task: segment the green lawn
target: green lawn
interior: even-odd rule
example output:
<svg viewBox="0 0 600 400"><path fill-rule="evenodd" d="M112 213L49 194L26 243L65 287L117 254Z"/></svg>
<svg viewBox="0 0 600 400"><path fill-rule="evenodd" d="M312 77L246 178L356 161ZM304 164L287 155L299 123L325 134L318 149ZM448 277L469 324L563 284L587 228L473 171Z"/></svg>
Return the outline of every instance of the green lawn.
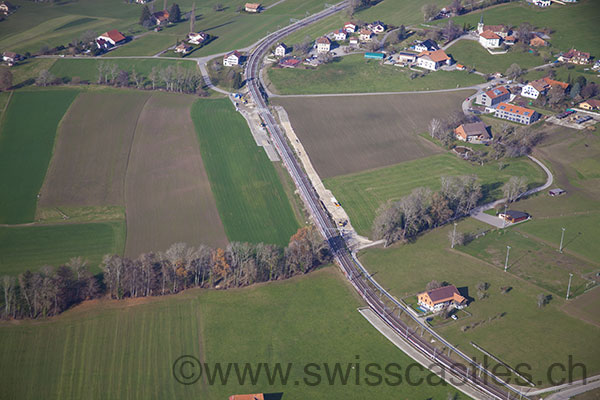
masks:
<svg viewBox="0 0 600 400"><path fill-rule="evenodd" d="M504 24L516 26L524 22L528 22L538 28L550 28L553 32L549 41L552 45L552 50L559 51L567 51L573 46L579 50L589 52L597 57L600 53L600 33L597 27L597 17L600 13L600 2L593 0L581 0L574 4L569 4L565 6L555 4L545 9L522 2L514 2L453 18L460 27L465 23L475 28L483 11L485 24ZM438 23L446 23L445 20Z"/></svg>
<svg viewBox="0 0 600 400"><path fill-rule="evenodd" d="M487 164L483 166L477 166L462 160L450 153L445 153L402 163L379 169L343 176L325 179L324 183L334 194L349 215L353 226L361 235L370 235L372 223L379 206L390 200L396 200L405 195L409 194L415 187L425 186L437 191L441 184L440 180L441 176L454 176L470 174L477 174L482 184L486 201L502 197L501 186L511 176L527 176L530 187L544 182L543 172L526 159L511 159L505 168L499 171L496 164Z"/></svg>
<svg viewBox="0 0 600 400"><path fill-rule="evenodd" d="M439 333L466 353L480 359L484 356L470 345L471 340L513 367L520 363L527 363L536 383L548 384L547 369L554 362L567 364L569 355L573 356L574 361L586 364L588 377L600 373L600 353L597 346L589 346L600 334L600 328L583 322L564 313L560 308L565 302L564 297L554 295L549 304L541 309L537 307L537 296L542 293L552 294L547 290L459 251L450 251L448 235L453 227L447 226L423 235L415 243L394 246L387 249L368 249L360 255L369 272L376 275L378 281L399 299L424 290L427 283L433 279L441 282L446 281L468 291L468 296L474 298L466 310L473 315L438 329ZM461 232L472 232L490 228L489 226L472 219L460 221L457 230ZM479 282L489 282L488 298L478 301L477 286ZM502 294L500 288L509 286L513 288L506 294ZM581 370L575 369L574 378L581 375ZM470 326L462 333L461 326ZM507 313L501 317L497 317L502 313Z"/></svg>
<svg viewBox="0 0 600 400"><path fill-rule="evenodd" d="M527 69L536 66L545 64L544 60L539 56L535 56L529 53L512 50L505 54L496 55L492 55L477 42L469 40L461 40L456 43L447 49L447 53L458 63L474 68L478 71L485 73L492 73L499 72L503 74L514 63L518 64L522 69Z"/></svg>
<svg viewBox="0 0 600 400"><path fill-rule="evenodd" d="M116 56L151 56L159 53L167 48L175 45L177 41L177 36L171 35L165 31L159 32L152 32L130 42L106 54L107 57ZM179 40L183 39L184 35L180 35Z"/></svg>
<svg viewBox="0 0 600 400"><path fill-rule="evenodd" d="M100 63L109 64L116 64L119 68L127 71L131 73L134 69L139 74L147 78L154 66L160 69L165 69L170 65L190 69L198 70L197 65L194 61L184 60L141 59L108 59L104 60L100 59L59 59L54 64L50 70L55 76L63 78L72 78L76 76L85 81L93 83L97 82L98 76L98 66Z"/></svg>
<svg viewBox="0 0 600 400"><path fill-rule="evenodd" d="M472 86L484 82L483 77L463 71L439 71L430 73L420 78L410 79L410 75L414 72L405 68L388 65L381 65L379 61L364 59L364 55L358 54L335 59L332 63L320 66L316 69L286 69L272 68L268 69L268 75L276 91L282 94L352 93L363 92L414 91L434 89L442 89Z"/></svg>
<svg viewBox="0 0 600 400"><path fill-rule="evenodd" d="M16 224L30 222L34 219L37 200L37 195L44 179L52 154L57 127L62 117L78 93L77 90L57 90L22 92L15 92L8 107L0 128L0 223L7 224Z"/></svg>
<svg viewBox="0 0 600 400"><path fill-rule="evenodd" d="M12 67L11 71L13 75L13 87L20 87L30 85L32 85L42 70L50 70L56 59L49 59L31 58L20 62L16 66Z"/></svg>
<svg viewBox="0 0 600 400"><path fill-rule="evenodd" d="M455 390L434 380L437 385L410 385L404 380L406 367L413 362L369 324L355 309L361 305L332 266L309 275L284 282L226 291L191 290L178 295L139 301L102 301L83 306L47 321L15 324L5 323L0 327L0 339L4 349L0 364L3 374L3 392L22 399L57 398L203 399L208 400L227 399L231 394L250 393L282 393L285 400L303 399L394 398L446 400ZM205 383L206 374L196 383L188 386L180 384L173 377L173 362L182 355L193 355L211 367L219 362L225 370L228 363L252 364L267 363L272 368L280 362L284 371L292 363L287 386L277 382L269 385L264 372L254 386L248 379L244 385L239 385L233 368L227 385ZM393 386L384 383L372 387L365 383L364 367L369 363L378 363L384 367L389 363L397 363L402 370L402 385ZM354 383L354 371L345 386L338 377L334 384L328 384L324 370L324 363L340 363L344 372L349 363L359 363L362 371L358 385ZM303 366L309 363L321 364L322 383L316 386L306 385L304 379L314 383L316 379L303 373ZM428 376L418 368L412 368L410 376L413 382ZM454 398L465 399L464 394Z"/></svg>
<svg viewBox="0 0 600 400"><path fill-rule="evenodd" d="M51 265L57 267L69 261L70 258L80 256L86 259L94 272L100 272L99 265L104 254L122 254L124 249L126 228L124 221L113 222L52 225L46 225L15 227L0 227L0 275L17 275L27 270L34 271L45 265Z"/></svg>
<svg viewBox="0 0 600 400"><path fill-rule="evenodd" d="M600 83L600 78L597 73L585 66L577 66L570 64L572 65L557 65L552 69L556 74L555 79L561 81L568 82L570 78L572 82L579 76L584 76L588 82L594 82L598 84ZM532 81L547 76L549 72L545 69L541 70L530 71L523 75L523 80Z"/></svg>
<svg viewBox="0 0 600 400"><path fill-rule="evenodd" d="M269 160L262 148L257 146L243 117L236 112L228 99L197 101L192 108L192 114L199 140L201 153L227 237L231 241L261 242L285 245L299 227L288 198L279 179L274 166Z"/></svg>

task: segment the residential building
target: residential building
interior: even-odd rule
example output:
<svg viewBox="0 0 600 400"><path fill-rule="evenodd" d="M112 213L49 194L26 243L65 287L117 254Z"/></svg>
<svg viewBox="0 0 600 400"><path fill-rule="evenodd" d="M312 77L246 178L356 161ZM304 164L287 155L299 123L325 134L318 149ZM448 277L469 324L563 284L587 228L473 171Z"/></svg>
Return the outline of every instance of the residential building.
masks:
<svg viewBox="0 0 600 400"><path fill-rule="evenodd" d="M530 46L535 47L539 47L546 46L547 44L547 42L545 40L538 36L534 36L529 42Z"/></svg>
<svg viewBox="0 0 600 400"><path fill-rule="evenodd" d="M259 3L246 3L245 6L245 11L251 13L256 13L260 12L261 8L261 4Z"/></svg>
<svg viewBox="0 0 600 400"><path fill-rule="evenodd" d="M367 28L371 30L374 34L380 34L386 31L386 25L384 24L380 21L376 21L372 23L367 25Z"/></svg>
<svg viewBox="0 0 600 400"><path fill-rule="evenodd" d="M352 46L358 46L359 44L359 38L355 36L354 36L349 39L349 44Z"/></svg>
<svg viewBox="0 0 600 400"><path fill-rule="evenodd" d="M342 41L346 40L347 36L347 32L342 28L333 33L334 40L338 41Z"/></svg>
<svg viewBox="0 0 600 400"><path fill-rule="evenodd" d="M501 37L493 32L491 31L486 31L488 30L482 32L479 36L479 42L483 47L488 48L495 48L500 47L500 45Z"/></svg>
<svg viewBox="0 0 600 400"><path fill-rule="evenodd" d="M417 297L419 306L427 310L435 312L451 306L461 309L467 304L466 298L461 295L457 288L453 285L442 286L442 287L421 293Z"/></svg>
<svg viewBox="0 0 600 400"><path fill-rule="evenodd" d="M503 102L499 103L495 110L495 117L523 124L528 125L534 122L539 118L539 114L535 111L531 109L510 104L510 103Z"/></svg>
<svg viewBox="0 0 600 400"><path fill-rule="evenodd" d="M404 64L411 63L415 62L417 58L417 54L406 52L401 52L397 53L392 56L392 60L396 63L402 63Z"/></svg>
<svg viewBox="0 0 600 400"><path fill-rule="evenodd" d="M484 123L480 121L478 122L462 124L454 129L455 137L459 140L472 143L484 143L490 140L491 136L488 131Z"/></svg>
<svg viewBox="0 0 600 400"><path fill-rule="evenodd" d="M152 14L154 23L156 25L164 25L168 24L169 13L165 10L161 10L163 11L159 11Z"/></svg>
<svg viewBox="0 0 600 400"><path fill-rule="evenodd" d="M371 41L373 36L373 32L371 30L362 28L359 33L359 37L360 41L366 42Z"/></svg>
<svg viewBox="0 0 600 400"><path fill-rule="evenodd" d="M14 52L12 52L6 51L8 52L3 52L2 57L3 61L7 62L11 64L16 62L20 60L22 58L21 55L18 54Z"/></svg>
<svg viewBox="0 0 600 400"><path fill-rule="evenodd" d="M283 43L281 43L276 47L274 52L277 57L284 57L290 50L290 48Z"/></svg>
<svg viewBox="0 0 600 400"><path fill-rule="evenodd" d="M585 101L580 103L579 103L578 107L585 110L591 111L600 110L600 100L594 99L589 99Z"/></svg>
<svg viewBox="0 0 600 400"><path fill-rule="evenodd" d="M326 53L330 51L331 47L331 41L326 37L320 37L316 40L317 52L320 53Z"/></svg>
<svg viewBox="0 0 600 400"><path fill-rule="evenodd" d="M430 39L421 42L414 45L414 50L419 52L430 51L435 51L440 49L438 44L434 41Z"/></svg>
<svg viewBox="0 0 600 400"><path fill-rule="evenodd" d="M510 100L510 93L508 89L504 86L500 86L481 93L479 93L474 101L478 104L484 105L488 107L493 107L498 104Z"/></svg>
<svg viewBox="0 0 600 400"><path fill-rule="evenodd" d="M567 83L554 80L548 77L544 77L544 78L533 81L524 86L521 91L521 96L536 99L541 95L545 95L551 87L556 86L560 87L564 90L568 89L569 84Z"/></svg>
<svg viewBox="0 0 600 400"><path fill-rule="evenodd" d="M531 2L536 5L540 7L549 7L551 4L551 0L532 0Z"/></svg>
<svg viewBox="0 0 600 400"><path fill-rule="evenodd" d="M517 40L515 36L511 35L509 35L504 38L504 44L511 46L515 44Z"/></svg>
<svg viewBox="0 0 600 400"><path fill-rule="evenodd" d="M15 9L15 7L9 3L4 1L3 1L1 2L0 3L0 14L7 15L14 11Z"/></svg>
<svg viewBox="0 0 600 400"><path fill-rule="evenodd" d="M208 39L208 34L201 32L195 33L197 32L189 32L187 36L188 43L195 45L199 45L201 44Z"/></svg>
<svg viewBox="0 0 600 400"><path fill-rule="evenodd" d="M582 52L575 49L571 49L566 53L562 54L558 57L558 61L576 64L588 64L590 61L590 53Z"/></svg>
<svg viewBox="0 0 600 400"><path fill-rule="evenodd" d="M100 39L110 44L112 46L111 47L124 42L127 38L117 30L113 29L100 35L97 39L98 40Z"/></svg>
<svg viewBox="0 0 600 400"><path fill-rule="evenodd" d="M348 33L355 33L358 26L350 22L348 22L344 25L343 29Z"/></svg>
<svg viewBox="0 0 600 400"><path fill-rule="evenodd" d="M445 64L449 65L451 62L451 58L442 50L437 50L435 51L429 51L421 52L417 57L417 66L434 71L438 70L441 66Z"/></svg>
<svg viewBox="0 0 600 400"><path fill-rule="evenodd" d="M240 53L236 50L226 54L224 57L223 61L223 65L226 66L231 66L240 65L242 61L242 54Z"/></svg>
<svg viewBox="0 0 600 400"><path fill-rule="evenodd" d="M508 222L511 223L521 222L530 218L529 214L524 212L512 210L508 210L508 211L498 214L499 218L503 219Z"/></svg>
<svg viewBox="0 0 600 400"><path fill-rule="evenodd" d="M192 49L192 46L189 45L183 42L181 43L175 47L175 51L176 53L185 54L189 53Z"/></svg>

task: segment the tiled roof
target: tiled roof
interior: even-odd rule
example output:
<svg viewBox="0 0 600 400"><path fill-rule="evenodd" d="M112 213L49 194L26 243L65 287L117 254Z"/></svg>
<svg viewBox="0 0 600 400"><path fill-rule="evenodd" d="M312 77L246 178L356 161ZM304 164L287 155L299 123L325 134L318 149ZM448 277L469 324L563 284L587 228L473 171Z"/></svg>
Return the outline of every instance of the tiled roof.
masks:
<svg viewBox="0 0 600 400"><path fill-rule="evenodd" d="M526 116L532 116L535 111L527 108L514 105L507 103L503 102L499 104L497 109L519 115Z"/></svg>

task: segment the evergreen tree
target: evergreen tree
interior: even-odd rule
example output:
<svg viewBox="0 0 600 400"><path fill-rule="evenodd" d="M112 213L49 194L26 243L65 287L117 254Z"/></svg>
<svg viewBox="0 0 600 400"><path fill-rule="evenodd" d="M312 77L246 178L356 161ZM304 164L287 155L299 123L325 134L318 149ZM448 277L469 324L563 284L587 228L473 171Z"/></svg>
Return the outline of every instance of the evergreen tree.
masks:
<svg viewBox="0 0 600 400"><path fill-rule="evenodd" d="M142 12L139 20L139 24L146 27L151 25L151 21L152 17L151 13L147 5L144 5L143 9L142 7Z"/></svg>
<svg viewBox="0 0 600 400"><path fill-rule="evenodd" d="M179 7L178 4L174 3L171 7L169 11L169 22L174 23L178 22L181 18L181 12Z"/></svg>

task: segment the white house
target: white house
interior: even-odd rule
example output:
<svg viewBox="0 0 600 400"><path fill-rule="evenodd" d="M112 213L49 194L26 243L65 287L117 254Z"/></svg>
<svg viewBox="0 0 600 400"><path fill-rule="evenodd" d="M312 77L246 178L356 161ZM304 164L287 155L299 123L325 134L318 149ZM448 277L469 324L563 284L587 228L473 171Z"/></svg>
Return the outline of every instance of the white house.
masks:
<svg viewBox="0 0 600 400"><path fill-rule="evenodd" d="M182 42L182 43L176 46L175 51L177 53L186 54L192 50L192 47Z"/></svg>
<svg viewBox="0 0 600 400"><path fill-rule="evenodd" d="M189 32L187 38L188 43L196 45L198 45L202 43L206 40L208 39L208 35L206 33L202 32L197 33L195 32Z"/></svg>
<svg viewBox="0 0 600 400"><path fill-rule="evenodd" d="M283 57L288 53L290 49L284 43L280 43L275 49L275 56L279 57Z"/></svg>
<svg viewBox="0 0 600 400"><path fill-rule="evenodd" d="M359 37L360 41L366 42L371 41L373 36L373 32L371 30L367 29L361 29L360 32Z"/></svg>
<svg viewBox="0 0 600 400"><path fill-rule="evenodd" d="M99 40L103 40L108 43L112 46L114 46L125 41L126 40L125 36L121 34L118 30L114 29L104 33L97 38L97 42Z"/></svg>
<svg viewBox="0 0 600 400"><path fill-rule="evenodd" d="M479 36L479 42L483 47L488 48L495 48L500 47L500 45L501 37L493 32L491 31L486 31L488 30L482 32Z"/></svg>
<svg viewBox="0 0 600 400"><path fill-rule="evenodd" d="M352 46L357 46L359 45L359 41L358 37L354 36L349 39L349 44Z"/></svg>
<svg viewBox="0 0 600 400"><path fill-rule="evenodd" d="M251 13L256 13L260 12L261 8L261 4L259 3L246 3L245 6L245 11Z"/></svg>
<svg viewBox="0 0 600 400"><path fill-rule="evenodd" d="M354 24L350 22L348 22L344 25L343 29L348 33L352 33L356 32L357 26Z"/></svg>
<svg viewBox="0 0 600 400"><path fill-rule="evenodd" d="M240 65L241 63L242 58L242 54L237 51L232 51L224 56L223 63L224 66L231 66Z"/></svg>
<svg viewBox="0 0 600 400"><path fill-rule="evenodd" d="M440 49L437 43L430 39L425 40L425 41L418 43L413 46L414 50L418 52L431 51L435 51Z"/></svg>
<svg viewBox="0 0 600 400"><path fill-rule="evenodd" d="M449 65L451 62L451 58L442 50L437 50L432 52L430 51L421 52L417 57L417 66L430 70L434 71L438 70L441 66L445 64Z"/></svg>
<svg viewBox="0 0 600 400"><path fill-rule="evenodd" d="M532 3L540 7L549 7L551 4L551 0L532 0Z"/></svg>
<svg viewBox="0 0 600 400"><path fill-rule="evenodd" d="M330 51L331 45L331 41L326 37L321 37L316 40L317 50L318 53L326 53Z"/></svg>
<svg viewBox="0 0 600 400"><path fill-rule="evenodd" d="M547 86L544 81L536 80L538 81L533 81L522 87L521 96L534 99L538 98L540 94L544 94L547 90Z"/></svg>
<svg viewBox="0 0 600 400"><path fill-rule="evenodd" d="M18 54L14 52L4 52L2 55L2 60L11 64L21 59L21 55Z"/></svg>
<svg viewBox="0 0 600 400"><path fill-rule="evenodd" d="M333 33L334 39L334 40L338 41L342 41L346 40L347 36L347 32L343 29L339 29Z"/></svg>
<svg viewBox="0 0 600 400"><path fill-rule="evenodd" d="M385 32L386 26L380 21L376 21L371 24L368 24L368 29L370 29L373 33L378 34Z"/></svg>

